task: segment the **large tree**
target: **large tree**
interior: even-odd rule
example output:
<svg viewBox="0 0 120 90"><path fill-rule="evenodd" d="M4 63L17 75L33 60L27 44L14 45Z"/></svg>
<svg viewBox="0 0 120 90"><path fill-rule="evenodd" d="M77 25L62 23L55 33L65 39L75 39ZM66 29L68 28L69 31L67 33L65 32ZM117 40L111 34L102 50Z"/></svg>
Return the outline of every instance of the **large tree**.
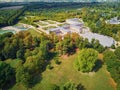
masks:
<svg viewBox="0 0 120 90"><path fill-rule="evenodd" d="M106 66L107 64L107 69L110 73L112 77L115 81L117 83L117 87L118 89L116 90L120 90L120 62L117 58L117 57L114 53L114 52L108 50L104 52L104 58L103 58L105 62Z"/></svg>
<svg viewBox="0 0 120 90"><path fill-rule="evenodd" d="M24 86L28 88L31 87L31 82L32 84L31 80L32 82L31 78L32 79L30 74L28 70L26 70L28 69L22 66L20 67L16 70L16 82L19 83L23 84Z"/></svg>
<svg viewBox="0 0 120 90"><path fill-rule="evenodd" d="M0 88L4 88L7 87L8 83L9 85L11 81L12 83L15 79L15 74L14 70L10 65L5 63L5 62L0 61Z"/></svg>
<svg viewBox="0 0 120 90"><path fill-rule="evenodd" d="M78 58L75 63L76 68L81 71L84 72L88 72L92 71L92 70L95 65L96 60L97 61L98 56L98 52L96 50L92 49L82 49L79 54L78 57Z"/></svg>

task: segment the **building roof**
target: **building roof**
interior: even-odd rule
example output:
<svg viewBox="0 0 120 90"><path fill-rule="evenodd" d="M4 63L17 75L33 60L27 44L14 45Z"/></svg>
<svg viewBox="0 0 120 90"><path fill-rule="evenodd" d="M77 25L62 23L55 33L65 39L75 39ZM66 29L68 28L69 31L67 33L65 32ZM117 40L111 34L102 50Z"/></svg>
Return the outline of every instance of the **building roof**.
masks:
<svg viewBox="0 0 120 90"><path fill-rule="evenodd" d="M114 17L113 19L112 17L110 21L109 19L109 23L112 24L120 24L120 20L118 20L118 17Z"/></svg>
<svg viewBox="0 0 120 90"><path fill-rule="evenodd" d="M60 30L61 28L62 27L58 27L56 28L52 28L48 30L52 32L53 32L57 30Z"/></svg>
<svg viewBox="0 0 120 90"><path fill-rule="evenodd" d="M94 33L88 32L90 33L80 34L80 36L84 37L82 38L87 38L89 41L90 43L92 40L93 39L99 40L100 44L104 46L105 47L111 47L115 42L115 40L113 38L106 36L95 33Z"/></svg>
<svg viewBox="0 0 120 90"><path fill-rule="evenodd" d="M61 28L60 31L67 32L69 33L70 31L71 33L70 29Z"/></svg>
<svg viewBox="0 0 120 90"><path fill-rule="evenodd" d="M76 29L78 31L80 31L84 28L79 26L73 25L70 26L70 27L73 32L72 28L73 30L73 28Z"/></svg>
<svg viewBox="0 0 120 90"><path fill-rule="evenodd" d="M66 29L70 28L70 25L64 25L61 27Z"/></svg>

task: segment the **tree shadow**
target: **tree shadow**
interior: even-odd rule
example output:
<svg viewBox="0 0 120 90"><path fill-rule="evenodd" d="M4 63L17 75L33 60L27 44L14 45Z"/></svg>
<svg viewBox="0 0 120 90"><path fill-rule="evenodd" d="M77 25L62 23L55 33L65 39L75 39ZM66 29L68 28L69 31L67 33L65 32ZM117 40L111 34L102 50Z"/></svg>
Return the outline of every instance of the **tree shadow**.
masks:
<svg viewBox="0 0 120 90"><path fill-rule="evenodd" d="M12 80L8 81L6 85L2 88L0 88L0 90L8 90L13 87L16 83L16 81L15 76Z"/></svg>
<svg viewBox="0 0 120 90"><path fill-rule="evenodd" d="M36 76L35 74L33 78L31 78L31 84L29 88L32 88L33 87L42 80L42 75L40 74L36 74Z"/></svg>
<svg viewBox="0 0 120 90"><path fill-rule="evenodd" d="M103 63L99 58L96 62L94 67L92 71L97 72L102 66Z"/></svg>
<svg viewBox="0 0 120 90"><path fill-rule="evenodd" d="M50 52L49 55L49 57L47 61L49 61L53 59L54 57L58 55L58 53L56 52Z"/></svg>
<svg viewBox="0 0 120 90"><path fill-rule="evenodd" d="M78 84L76 88L78 89L76 90L86 90L86 89L82 84Z"/></svg>

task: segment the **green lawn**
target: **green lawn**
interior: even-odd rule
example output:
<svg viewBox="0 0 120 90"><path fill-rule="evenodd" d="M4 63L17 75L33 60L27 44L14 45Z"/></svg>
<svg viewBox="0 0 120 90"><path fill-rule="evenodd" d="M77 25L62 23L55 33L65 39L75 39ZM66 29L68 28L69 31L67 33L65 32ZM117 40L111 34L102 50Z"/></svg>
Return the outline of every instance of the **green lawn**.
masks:
<svg viewBox="0 0 120 90"><path fill-rule="evenodd" d="M42 73L43 78L40 83L36 84L37 85L33 87L32 90L50 90L51 84L55 84L60 85L64 84L66 82L71 81L77 84L80 83L85 86L86 90L115 90L116 87L114 86L114 82L112 81L110 76L106 69L106 66L104 65L95 73L88 73L90 74L84 73L84 74L80 72L79 72L75 69L73 64L75 59L77 55L76 53L75 55L73 55L69 57L64 58L62 57L60 58L61 62L61 64L60 65L56 65L53 60L52 62L51 60L52 66L55 67L51 70L48 70L48 69ZM10 90L26 90L23 86L19 85L17 85L15 86Z"/></svg>

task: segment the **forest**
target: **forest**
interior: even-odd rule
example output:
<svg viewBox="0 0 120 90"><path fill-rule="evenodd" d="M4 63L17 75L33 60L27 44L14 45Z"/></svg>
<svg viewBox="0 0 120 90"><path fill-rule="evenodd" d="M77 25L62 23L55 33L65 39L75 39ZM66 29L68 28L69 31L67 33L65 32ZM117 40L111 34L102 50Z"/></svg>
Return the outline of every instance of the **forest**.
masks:
<svg viewBox="0 0 120 90"><path fill-rule="evenodd" d="M13 9L8 10L10 9L1 9L0 12L0 27L2 27L16 24L19 20L19 16L21 16L25 10L25 8L23 8L19 10Z"/></svg>

